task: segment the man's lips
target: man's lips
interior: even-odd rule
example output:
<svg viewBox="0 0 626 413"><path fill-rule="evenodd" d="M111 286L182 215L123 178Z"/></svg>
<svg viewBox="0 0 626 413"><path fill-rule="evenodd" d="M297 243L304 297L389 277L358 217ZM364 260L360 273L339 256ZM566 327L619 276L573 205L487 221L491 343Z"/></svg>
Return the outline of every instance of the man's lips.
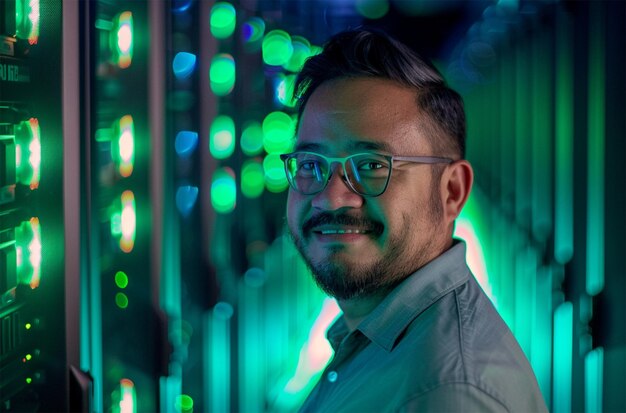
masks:
<svg viewBox="0 0 626 413"><path fill-rule="evenodd" d="M367 218L355 217L350 215L342 214L336 215L324 212L316 215L305 221L302 228L303 234L314 234L319 236L338 237L342 237L351 236L355 237L368 236L377 236L383 233L384 227L382 223Z"/></svg>

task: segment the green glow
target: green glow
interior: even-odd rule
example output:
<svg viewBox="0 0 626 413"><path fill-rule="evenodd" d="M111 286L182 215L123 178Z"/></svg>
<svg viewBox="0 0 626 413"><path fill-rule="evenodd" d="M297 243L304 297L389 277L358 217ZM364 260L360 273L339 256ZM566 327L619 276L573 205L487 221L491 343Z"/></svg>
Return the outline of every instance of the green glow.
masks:
<svg viewBox="0 0 626 413"><path fill-rule="evenodd" d="M32 328L32 324L30 323L26 323L25 325L25 329L28 330L30 330Z"/></svg>
<svg viewBox="0 0 626 413"><path fill-rule="evenodd" d="M553 361L554 365L553 370L553 412L571 412L572 390L572 352L573 330L573 306L571 302L564 302L555 310L554 317L554 347L553 351L554 357Z"/></svg>
<svg viewBox="0 0 626 413"><path fill-rule="evenodd" d="M119 173L122 177L127 177L131 175L134 167L135 151L135 139L134 124L132 116L126 115L117 120L113 125L113 139L111 139L111 153L113 161Z"/></svg>
<svg viewBox="0 0 626 413"><path fill-rule="evenodd" d="M279 74L278 77L278 83L276 89L276 97L279 102L283 105L291 108L295 107L296 101L293 96L295 82L296 80L296 75L294 74L287 75Z"/></svg>
<svg viewBox="0 0 626 413"><path fill-rule="evenodd" d="M278 193L287 189L288 183L285 175L284 164L278 153L271 153L266 156L263 162L263 166L265 177L265 185L270 192Z"/></svg>
<svg viewBox="0 0 626 413"><path fill-rule="evenodd" d="M210 28L211 32L215 38L222 39L228 38L234 32L236 23L236 11L232 4L224 2L216 2L211 9L210 24Z"/></svg>
<svg viewBox="0 0 626 413"><path fill-rule="evenodd" d="M355 0L355 6L358 12L363 16L369 19L377 19L383 17L389 10L389 0Z"/></svg>
<svg viewBox="0 0 626 413"><path fill-rule="evenodd" d="M602 399L603 391L603 371L604 357L603 348L600 347L593 350L588 353L585 358L585 412L603 412L603 407Z"/></svg>
<svg viewBox="0 0 626 413"><path fill-rule="evenodd" d="M183 394L176 397L175 406L176 411L179 412L184 413L193 412L193 407L194 403L192 398L187 395Z"/></svg>
<svg viewBox="0 0 626 413"><path fill-rule="evenodd" d="M31 384L32 383L32 379L31 377L27 377L25 380L27 384Z"/></svg>
<svg viewBox="0 0 626 413"><path fill-rule="evenodd" d="M233 90L236 76L235 61L231 55L223 53L214 56L211 62L209 75L210 79L210 86L212 91L218 96L224 96L228 94Z"/></svg>
<svg viewBox="0 0 626 413"><path fill-rule="evenodd" d="M302 68L305 61L311 54L311 47L310 43L306 38L299 36L292 36L292 44L293 52L290 58L283 66L286 70L293 72L299 72Z"/></svg>
<svg viewBox="0 0 626 413"><path fill-rule="evenodd" d="M118 271L115 275L115 282L118 287L122 289L126 288L128 284L128 277L125 272L121 271Z"/></svg>
<svg viewBox="0 0 626 413"><path fill-rule="evenodd" d="M291 117L284 112L276 111L268 114L263 121L262 127L263 131L263 144L264 148L267 153L285 153L290 152L293 146L294 142L293 136L294 132L294 124Z"/></svg>
<svg viewBox="0 0 626 413"><path fill-rule="evenodd" d="M40 0L17 0L15 3L16 31L16 37L22 39L27 39L32 46L38 42L40 27Z"/></svg>
<svg viewBox="0 0 626 413"><path fill-rule="evenodd" d="M555 258L559 263L564 264L573 257L573 229L574 225L573 214L573 140L574 132L573 127L574 123L573 92L574 88L573 73L573 46L571 42L571 22L561 14L557 14L557 33L556 80L556 119L555 132L556 136L555 183L555 228L554 232Z"/></svg>
<svg viewBox="0 0 626 413"><path fill-rule="evenodd" d="M257 198L263 193L264 187L264 172L262 163L253 159L245 161L242 167L241 182L241 188L242 194L248 198Z"/></svg>
<svg viewBox="0 0 626 413"><path fill-rule="evenodd" d="M205 362L204 370L207 376L205 378L209 390L205 392L205 402L206 410L212 412L227 412L231 411L230 401L231 363L231 338L230 319L224 317L218 308L219 302L213 312L207 318L207 331L209 334L209 343L206 347L207 353L204 358Z"/></svg>
<svg viewBox="0 0 626 413"><path fill-rule="evenodd" d="M249 156L253 156L257 155L261 153L263 149L263 130L260 123L256 122L249 122L244 126L243 130L240 143L243 153Z"/></svg>
<svg viewBox="0 0 626 413"><path fill-rule="evenodd" d="M17 277L19 284L28 285L33 289L37 288L40 284L41 278L42 248L40 223L38 218L34 217L27 221L21 222L19 226L15 227L15 243L17 263Z"/></svg>
<svg viewBox="0 0 626 413"><path fill-rule="evenodd" d="M118 292L115 296L115 302L117 306L121 309L126 309L128 306L128 302L129 304L128 298L124 293Z"/></svg>
<svg viewBox="0 0 626 413"><path fill-rule="evenodd" d="M235 125L233 119L228 116L220 115L215 118L212 123L210 129L210 137L209 148L212 156L217 159L225 159L229 157L233 154L235 146Z"/></svg>
<svg viewBox="0 0 626 413"><path fill-rule="evenodd" d="M280 66L286 64L291 59L293 52L293 47L291 37L287 32L280 30L273 30L265 35L262 45L262 52L263 60L267 65Z"/></svg>
<svg viewBox="0 0 626 413"><path fill-rule="evenodd" d="M28 186L33 190L38 188L40 182L41 166L41 133L38 119L32 118L27 121L21 122L14 127L15 145L16 158L15 161L17 182Z"/></svg>
<svg viewBox="0 0 626 413"><path fill-rule="evenodd" d="M124 11L116 16L113 20L112 30L111 30L109 39L113 62L120 68L127 68L131 65L133 54L133 17L131 11Z"/></svg>
<svg viewBox="0 0 626 413"><path fill-rule="evenodd" d="M586 290L589 295L594 296L604 289L604 230L605 226L604 207L605 188L604 183L605 121L605 47L604 34L605 30L602 4L590 7L592 15L591 19L594 23L590 30L589 48L588 121L588 165L587 186L588 190L587 199L587 247Z"/></svg>
<svg viewBox="0 0 626 413"><path fill-rule="evenodd" d="M119 403L119 413L137 413L137 398L134 383L130 380L126 378L120 380Z"/></svg>
<svg viewBox="0 0 626 413"><path fill-rule="evenodd" d="M234 173L231 168L226 167L216 170L213 176L211 188L211 202L214 209L219 213L225 214L234 210L236 203L236 186Z"/></svg>

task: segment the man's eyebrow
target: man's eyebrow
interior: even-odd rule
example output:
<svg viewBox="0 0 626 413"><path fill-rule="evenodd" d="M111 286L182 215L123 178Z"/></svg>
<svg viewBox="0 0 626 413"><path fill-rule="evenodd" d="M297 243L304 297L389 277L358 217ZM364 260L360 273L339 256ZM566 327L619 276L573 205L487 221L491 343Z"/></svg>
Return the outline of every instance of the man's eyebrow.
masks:
<svg viewBox="0 0 626 413"><path fill-rule="evenodd" d="M376 151L392 153L393 151L388 143L377 141L352 141L347 144L348 151L354 153L361 151ZM308 151L322 153L327 149L327 145L313 142L302 142L296 144L295 151Z"/></svg>

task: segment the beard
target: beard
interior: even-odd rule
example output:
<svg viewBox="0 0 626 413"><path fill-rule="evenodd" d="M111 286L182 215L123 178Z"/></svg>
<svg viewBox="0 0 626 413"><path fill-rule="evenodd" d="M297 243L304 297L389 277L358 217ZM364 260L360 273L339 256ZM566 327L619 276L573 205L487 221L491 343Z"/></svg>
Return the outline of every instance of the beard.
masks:
<svg viewBox="0 0 626 413"><path fill-rule="evenodd" d="M340 255L345 253L342 246L332 247L323 259L314 260L308 253L306 238L311 236L310 228L323 223L334 224L351 224L362 223L365 227L378 228L372 235L376 238L380 237L384 228L383 224L342 214L335 214L323 212L305 221L301 233L288 228L297 249L311 271L315 281L322 290L329 295L341 300L370 296L383 291L389 291L430 260L435 246L434 237L425 237L419 245L411 245L410 241L412 232L417 230L414 217L407 213L402 214L402 232L388 235L382 256L373 262L363 263L347 263L341 259ZM443 214L441 203L432 195L427 205L428 211L426 218L431 227L437 229L437 223L440 223Z"/></svg>

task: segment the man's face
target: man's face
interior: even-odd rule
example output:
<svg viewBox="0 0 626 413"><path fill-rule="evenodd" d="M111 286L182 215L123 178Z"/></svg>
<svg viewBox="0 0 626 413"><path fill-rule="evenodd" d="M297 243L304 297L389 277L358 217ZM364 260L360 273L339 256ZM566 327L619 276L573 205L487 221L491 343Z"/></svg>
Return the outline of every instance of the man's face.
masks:
<svg viewBox="0 0 626 413"><path fill-rule="evenodd" d="M394 286L408 275L440 254L450 239L450 235L442 220L442 204L438 181L433 183L434 166L396 161L386 192L377 197L362 196L352 191L343 180L343 170L334 163L330 180L323 191L314 195L303 195L290 189L287 208L288 227L297 247L312 271L316 280L322 289L339 299L367 296ZM432 153L423 122L416 104L415 92L388 80L366 78L332 80L317 88L308 101L302 115L295 149L319 153L331 157L341 157L360 152L374 152L398 156L441 155Z"/></svg>

